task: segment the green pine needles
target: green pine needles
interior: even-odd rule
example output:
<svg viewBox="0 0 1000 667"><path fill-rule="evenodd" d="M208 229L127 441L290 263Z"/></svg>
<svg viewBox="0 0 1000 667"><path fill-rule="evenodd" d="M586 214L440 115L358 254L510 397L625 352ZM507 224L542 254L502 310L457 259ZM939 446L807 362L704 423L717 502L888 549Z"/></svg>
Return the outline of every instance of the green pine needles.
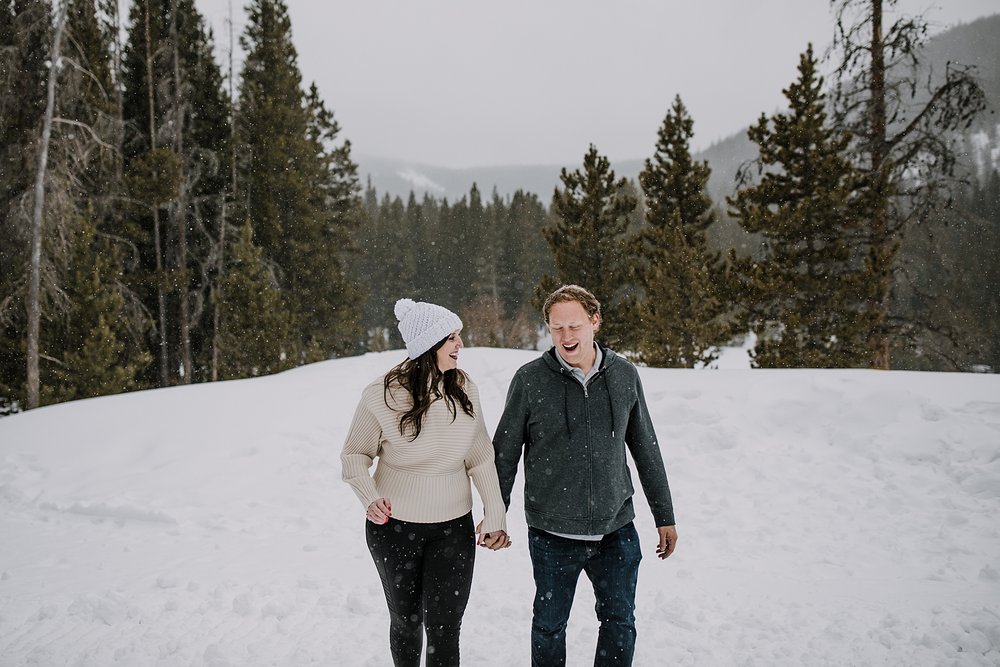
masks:
<svg viewBox="0 0 1000 667"><path fill-rule="evenodd" d="M761 236L760 256L736 262L735 275L743 290L747 326L758 333L755 362L760 367L863 367L868 365L867 340L870 324L866 303L872 294L871 274L867 270L865 248L860 231L870 212L861 187L861 176L846 155L848 140L828 124L823 82L817 71L811 44L799 60L799 78L784 91L790 111L762 117L749 130L749 138L759 147L758 182L737 192L729 201L732 211L744 228Z"/></svg>

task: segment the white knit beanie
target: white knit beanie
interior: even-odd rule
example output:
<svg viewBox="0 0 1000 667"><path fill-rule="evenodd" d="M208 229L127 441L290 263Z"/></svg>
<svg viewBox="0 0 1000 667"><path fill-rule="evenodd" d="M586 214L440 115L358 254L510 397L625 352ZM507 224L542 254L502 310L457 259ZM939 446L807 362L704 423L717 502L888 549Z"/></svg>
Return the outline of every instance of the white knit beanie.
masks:
<svg viewBox="0 0 1000 667"><path fill-rule="evenodd" d="M397 301L394 310L400 332L406 345L409 359L415 359L453 332L463 328L462 320L453 312L443 307L431 303L419 302L404 298Z"/></svg>

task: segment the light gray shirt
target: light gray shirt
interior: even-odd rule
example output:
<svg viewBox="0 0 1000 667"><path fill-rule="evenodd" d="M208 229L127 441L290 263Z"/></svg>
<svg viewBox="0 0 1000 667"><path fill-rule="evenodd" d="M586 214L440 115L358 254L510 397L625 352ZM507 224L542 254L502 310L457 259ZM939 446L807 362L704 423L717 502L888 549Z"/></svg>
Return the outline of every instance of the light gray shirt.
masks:
<svg viewBox="0 0 1000 667"><path fill-rule="evenodd" d="M581 369L572 366L563 359L557 349L556 357L563 367L570 371L575 378L585 387L588 381L597 373L603 360L603 352L595 341L594 345L596 353L594 362L589 372L585 375Z"/></svg>

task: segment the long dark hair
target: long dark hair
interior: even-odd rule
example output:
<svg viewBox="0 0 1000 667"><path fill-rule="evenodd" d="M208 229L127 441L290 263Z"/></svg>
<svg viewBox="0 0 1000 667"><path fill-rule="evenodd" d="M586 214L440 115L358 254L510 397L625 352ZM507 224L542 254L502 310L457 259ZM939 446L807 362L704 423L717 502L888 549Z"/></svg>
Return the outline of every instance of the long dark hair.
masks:
<svg viewBox="0 0 1000 667"><path fill-rule="evenodd" d="M406 359L388 372L384 379L384 400L390 409L397 410L389 402L391 388L394 384L403 388L412 397L412 406L401 415L399 422L400 434L405 438L409 430L411 441L416 439L420 434L423 417L434 401L441 399L446 400L452 414L452 423L457 416L456 402L461 405L463 411L471 417L475 416L472 403L464 389L467 377L463 370L455 368L442 373L437 366L436 353L452 335L448 335L430 349L415 359Z"/></svg>

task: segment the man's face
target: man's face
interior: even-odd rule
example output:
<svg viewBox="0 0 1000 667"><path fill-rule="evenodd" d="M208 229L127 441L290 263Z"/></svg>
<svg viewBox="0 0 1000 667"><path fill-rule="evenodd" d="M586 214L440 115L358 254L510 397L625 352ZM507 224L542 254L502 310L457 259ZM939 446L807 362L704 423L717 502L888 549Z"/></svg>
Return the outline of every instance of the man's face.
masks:
<svg viewBox="0 0 1000 667"><path fill-rule="evenodd" d="M583 306L578 301L565 301L552 305L549 312L548 327L554 344L562 359L572 366L581 367L592 362L594 355L594 335L600 324L599 313L590 318Z"/></svg>

